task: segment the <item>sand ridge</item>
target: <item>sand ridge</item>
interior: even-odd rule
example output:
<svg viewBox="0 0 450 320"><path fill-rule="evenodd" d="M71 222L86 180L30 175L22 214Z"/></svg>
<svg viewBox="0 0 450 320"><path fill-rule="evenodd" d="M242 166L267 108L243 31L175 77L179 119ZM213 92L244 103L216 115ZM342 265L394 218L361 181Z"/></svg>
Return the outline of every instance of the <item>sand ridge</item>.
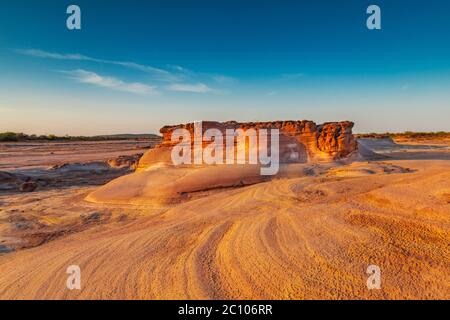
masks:
<svg viewBox="0 0 450 320"><path fill-rule="evenodd" d="M118 226L100 226L53 241L39 247L0 256L0 298L127 299L318 299L380 299L449 298L450 240L450 207L445 195L449 188L450 164L444 160L416 161L412 160L359 164L368 170L364 176L326 174L293 178L282 178L272 181L213 193L172 206L162 212L149 211L148 215ZM68 291L65 286L67 265L80 264L84 286L80 292ZM365 270L370 263L381 266L383 278L382 290L367 290ZM393 172L384 172L387 165L392 165ZM356 165L349 165L348 170L354 170ZM404 167L404 172L394 172ZM139 206L145 213L145 206Z"/></svg>

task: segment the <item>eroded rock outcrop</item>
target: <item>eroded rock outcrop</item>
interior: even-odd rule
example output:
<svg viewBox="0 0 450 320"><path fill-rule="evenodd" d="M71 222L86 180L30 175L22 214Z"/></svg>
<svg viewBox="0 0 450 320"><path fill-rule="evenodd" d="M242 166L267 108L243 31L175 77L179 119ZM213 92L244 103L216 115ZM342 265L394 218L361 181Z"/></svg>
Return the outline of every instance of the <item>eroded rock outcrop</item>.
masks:
<svg viewBox="0 0 450 320"><path fill-rule="evenodd" d="M294 121L254 122L240 123L235 121L223 122L218 122L208 121L202 122L202 131L203 133L210 129L218 129L224 136L224 141L226 141L227 129L237 130L241 129L245 131L253 129L258 133L260 129L278 129L280 134L279 137L279 159L280 163L304 163L312 161L331 161L347 157L357 149L357 143L352 133L353 123L349 121L339 122L331 122L318 125L312 121L304 120ZM176 129L186 129L194 138L194 123L189 123L172 126L165 126L160 131L163 137L163 142L155 148L146 152L139 162L137 171L143 171L153 167L168 166L172 165L171 156L172 147L179 141L172 141L172 135ZM203 140L203 148L212 142ZM246 145L247 151L252 146Z"/></svg>
<svg viewBox="0 0 450 320"><path fill-rule="evenodd" d="M160 130L163 136L163 143L146 152L139 162L136 172L116 179L101 187L88 195L85 200L97 203L126 204L142 204L160 206L170 205L184 201L201 193L227 188L236 188L269 181L274 178L288 177L293 178L314 174L315 167L332 165L329 163L317 164L316 162L328 162L349 157L358 149L352 133L353 122L340 122L317 125L311 121L286 121L239 123L232 121L230 122L202 122L200 128L192 123L174 126L166 126ZM270 157L270 169L275 169L271 175L263 171L269 162L260 157L265 144L270 154L274 149L277 157ZM172 159L172 151L177 153L179 149L188 150L186 159L191 160L175 165ZM254 150L258 152L258 163L221 160L242 160L244 155L247 161ZM212 149L218 165L211 165L202 162ZM195 152L200 150L200 163L193 161ZM271 138L278 137L279 147L276 148L277 139ZM279 136L271 136L278 132ZM205 136L208 129L217 129L209 131ZM274 131L269 129L279 129Z"/></svg>
<svg viewBox="0 0 450 320"><path fill-rule="evenodd" d="M127 168L131 170L135 170L140 159L143 155L143 153L139 153L132 155L120 156L116 158L111 159L107 161L108 165L112 168Z"/></svg>
<svg viewBox="0 0 450 320"><path fill-rule="evenodd" d="M328 153L334 157L338 159L347 156L357 149L357 143L352 133L352 129L355 123L348 121L344 122L338 122L326 123L322 125L318 126L318 135L317 142L319 150Z"/></svg>

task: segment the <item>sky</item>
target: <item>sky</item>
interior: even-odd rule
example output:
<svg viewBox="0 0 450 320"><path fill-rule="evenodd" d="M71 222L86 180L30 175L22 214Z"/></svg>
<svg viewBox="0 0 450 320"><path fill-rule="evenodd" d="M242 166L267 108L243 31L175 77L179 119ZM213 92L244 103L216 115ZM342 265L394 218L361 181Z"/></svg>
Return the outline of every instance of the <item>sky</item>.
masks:
<svg viewBox="0 0 450 320"><path fill-rule="evenodd" d="M203 120L219 120L256 121L309 119L318 123L345 120L355 121L355 132L450 131L450 2L446 0L409 1L403 0L328 0L303 1L229 0L202 1L186 0L131 0L123 1L101 0L16 0L0 2L0 131L24 132L29 134L88 135L124 133L157 133L161 126ZM67 7L76 3L81 9L81 30L70 30L66 27ZM377 4L381 10L381 30L369 30L366 26L367 6Z"/></svg>

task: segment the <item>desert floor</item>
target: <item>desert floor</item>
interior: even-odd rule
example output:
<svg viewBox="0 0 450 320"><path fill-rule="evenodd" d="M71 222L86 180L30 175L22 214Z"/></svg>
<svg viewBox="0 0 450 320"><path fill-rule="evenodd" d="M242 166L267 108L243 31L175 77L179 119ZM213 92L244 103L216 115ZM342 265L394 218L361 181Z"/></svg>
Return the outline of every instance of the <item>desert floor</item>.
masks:
<svg viewBox="0 0 450 320"><path fill-rule="evenodd" d="M450 148L425 146L412 143L407 146L392 147L368 143L373 150L388 155L387 159L331 165L309 164L304 177L282 178L245 187L206 191L177 204L163 206L141 205L105 205L86 202L84 198L97 188L97 184L50 187L30 193L0 192L0 299L432 299L450 299ZM74 152L68 151L70 158L65 158L59 147L46 147L43 157L10 156L14 148L2 152L0 170L18 170L24 167L48 164L49 152L59 153L58 160L72 161ZM83 161L105 160L111 156L109 143L85 150ZM369 290L366 286L368 265L378 265L381 270L381 290ZM67 290L67 267L80 265L82 290ZM139 148L133 148L125 152L135 153Z"/></svg>

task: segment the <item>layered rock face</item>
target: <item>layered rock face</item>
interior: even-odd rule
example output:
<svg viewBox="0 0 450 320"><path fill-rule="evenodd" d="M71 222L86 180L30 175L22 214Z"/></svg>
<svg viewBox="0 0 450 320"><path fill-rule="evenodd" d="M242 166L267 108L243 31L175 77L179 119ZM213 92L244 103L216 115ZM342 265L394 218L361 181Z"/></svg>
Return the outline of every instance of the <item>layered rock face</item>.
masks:
<svg viewBox="0 0 450 320"><path fill-rule="evenodd" d="M344 122L336 122L326 123L318 126L318 134L317 143L319 151L327 152L335 158L339 159L347 156L353 152L357 149L357 143L352 133L352 129L355 123L348 121Z"/></svg>
<svg viewBox="0 0 450 320"><path fill-rule="evenodd" d="M143 155L143 153L139 153L132 155L120 156L116 158L111 159L107 161L108 165L112 168L119 168L117 169L127 168L131 170L135 170L140 159Z"/></svg>
<svg viewBox="0 0 450 320"><path fill-rule="evenodd" d="M212 122L192 123L162 128L163 142L153 149L147 151L140 160L135 173L123 176L108 183L87 196L85 200L97 203L128 204L149 204L159 206L165 206L184 201L197 192L207 192L214 189L240 187L264 182L277 177L300 177L308 174L305 163L310 162L331 161L348 157L356 151L357 145L352 133L353 122L326 123L318 126L313 121L287 121L242 123L232 122ZM180 164L173 164L172 153L176 155L181 151L188 161ZM211 165L204 160L214 153L215 162ZM251 163L250 158L258 154L257 162ZM272 158L272 152L278 156ZM201 162L196 157L199 153Z"/></svg>
<svg viewBox="0 0 450 320"><path fill-rule="evenodd" d="M242 123L234 121L224 122L202 121L201 133L203 149L213 142L205 138L204 133L210 129L215 129L223 135L223 141L225 145L231 129L235 132L240 129L246 133L253 131L258 136L261 130L266 130L269 134L267 141L267 148L270 153L270 135L271 129L279 129L279 163L303 163L317 161L330 161L345 158L357 150L357 143L352 133L353 123L349 121L339 122L331 122L318 125L312 121L301 120L295 121L252 122ZM179 125L163 127L160 132L163 136L163 143L145 153L138 163L137 171L144 171L154 168L172 165L171 153L174 146L178 144L179 140L173 139L173 133L178 129L185 129L194 140L195 133L195 123L188 123ZM233 137L236 155L240 148L245 148L247 160L252 149L261 149L259 143L253 144L247 138L245 145L239 144ZM226 149L224 145L224 158Z"/></svg>

